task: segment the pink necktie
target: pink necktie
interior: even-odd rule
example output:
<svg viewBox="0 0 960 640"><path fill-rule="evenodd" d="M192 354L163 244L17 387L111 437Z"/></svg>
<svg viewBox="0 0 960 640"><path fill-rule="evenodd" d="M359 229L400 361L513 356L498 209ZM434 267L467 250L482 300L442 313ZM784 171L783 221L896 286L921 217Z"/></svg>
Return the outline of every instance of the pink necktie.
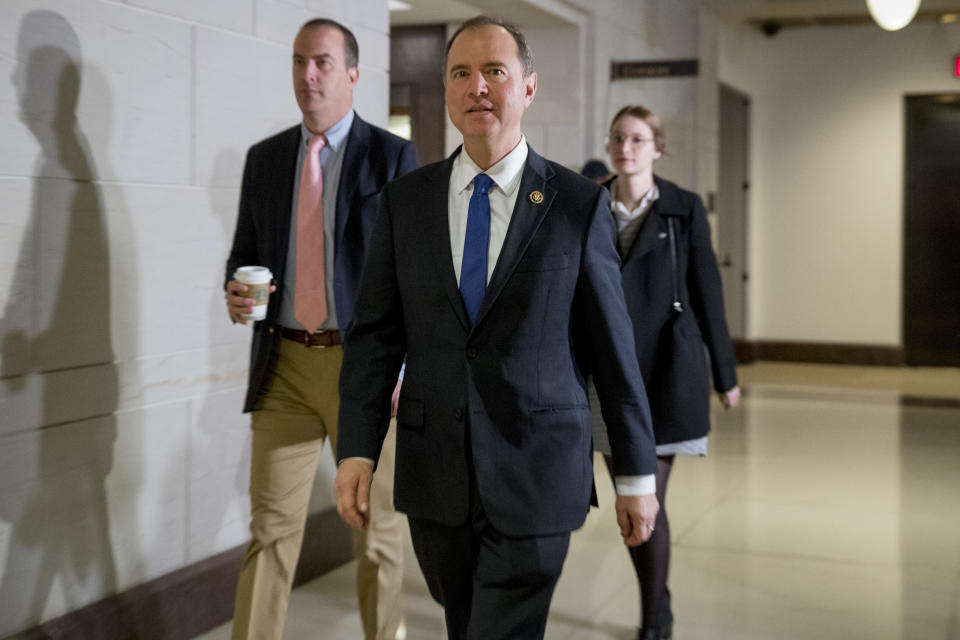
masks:
<svg viewBox="0 0 960 640"><path fill-rule="evenodd" d="M325 137L319 134L311 137L303 164L298 196L297 219L296 277L294 303L294 316L307 332L314 333L327 318L325 276L323 202L323 190L320 152L325 143Z"/></svg>

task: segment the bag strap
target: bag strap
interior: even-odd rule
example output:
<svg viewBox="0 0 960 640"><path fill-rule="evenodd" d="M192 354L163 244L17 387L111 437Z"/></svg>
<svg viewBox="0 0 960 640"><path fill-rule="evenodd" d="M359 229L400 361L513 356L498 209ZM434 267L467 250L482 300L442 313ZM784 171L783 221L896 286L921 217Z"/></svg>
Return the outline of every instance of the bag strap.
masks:
<svg viewBox="0 0 960 640"><path fill-rule="evenodd" d="M679 313L683 313L683 307L680 301L678 291L678 284L677 280L678 276L676 240L674 226L674 218L671 216L665 216L667 219L669 236L671 259L672 272L673 300L672 306L675 312Z"/></svg>

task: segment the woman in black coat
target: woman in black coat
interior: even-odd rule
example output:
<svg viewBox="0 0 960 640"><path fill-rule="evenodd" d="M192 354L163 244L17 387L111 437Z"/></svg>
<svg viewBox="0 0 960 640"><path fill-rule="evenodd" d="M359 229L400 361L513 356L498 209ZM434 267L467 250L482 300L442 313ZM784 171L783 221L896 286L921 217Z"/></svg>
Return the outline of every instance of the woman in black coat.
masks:
<svg viewBox="0 0 960 640"><path fill-rule="evenodd" d="M645 640L671 638L673 618L666 584L670 552L670 536L665 501L666 487L676 453L705 455L710 424L709 407L710 383L704 346L709 353L713 385L725 409L737 405L740 396L732 346L724 318L721 282L714 254L705 210L698 196L654 175L652 166L665 150L663 127L657 115L642 106L626 106L617 113L611 124L607 148L616 176L606 183L611 193L612 213L617 223L623 286L629 312L633 320L637 355L650 404L657 446L656 494L661 507L649 542L629 550L640 583L642 622L638 638ZM612 467L602 425L595 419L594 446L605 454L608 470Z"/></svg>

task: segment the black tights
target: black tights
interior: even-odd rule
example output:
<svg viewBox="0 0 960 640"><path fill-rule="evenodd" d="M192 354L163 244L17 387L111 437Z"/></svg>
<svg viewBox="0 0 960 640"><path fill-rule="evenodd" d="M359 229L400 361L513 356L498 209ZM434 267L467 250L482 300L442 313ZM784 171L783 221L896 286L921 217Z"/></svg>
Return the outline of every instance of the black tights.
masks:
<svg viewBox="0 0 960 640"><path fill-rule="evenodd" d="M670 553L670 536L669 525L665 508L665 497L667 484L674 460L674 455L658 456L656 475L656 496L660 506L652 535L646 543L628 549L639 583L642 626L649 627L662 627L670 625L673 621L670 605L670 594L666 585L669 567ZM613 477L611 456L603 455L608 470Z"/></svg>

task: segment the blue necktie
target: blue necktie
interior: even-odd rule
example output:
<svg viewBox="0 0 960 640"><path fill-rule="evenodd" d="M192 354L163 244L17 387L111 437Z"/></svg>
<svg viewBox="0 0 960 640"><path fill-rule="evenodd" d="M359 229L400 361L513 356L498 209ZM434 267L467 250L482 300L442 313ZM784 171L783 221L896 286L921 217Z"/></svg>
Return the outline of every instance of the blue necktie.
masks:
<svg viewBox="0 0 960 640"><path fill-rule="evenodd" d="M460 282L460 289L471 323L474 323L485 293L488 263L488 249L490 233L490 208L488 192L494 181L487 175L482 173L476 175L472 194L469 204Z"/></svg>

